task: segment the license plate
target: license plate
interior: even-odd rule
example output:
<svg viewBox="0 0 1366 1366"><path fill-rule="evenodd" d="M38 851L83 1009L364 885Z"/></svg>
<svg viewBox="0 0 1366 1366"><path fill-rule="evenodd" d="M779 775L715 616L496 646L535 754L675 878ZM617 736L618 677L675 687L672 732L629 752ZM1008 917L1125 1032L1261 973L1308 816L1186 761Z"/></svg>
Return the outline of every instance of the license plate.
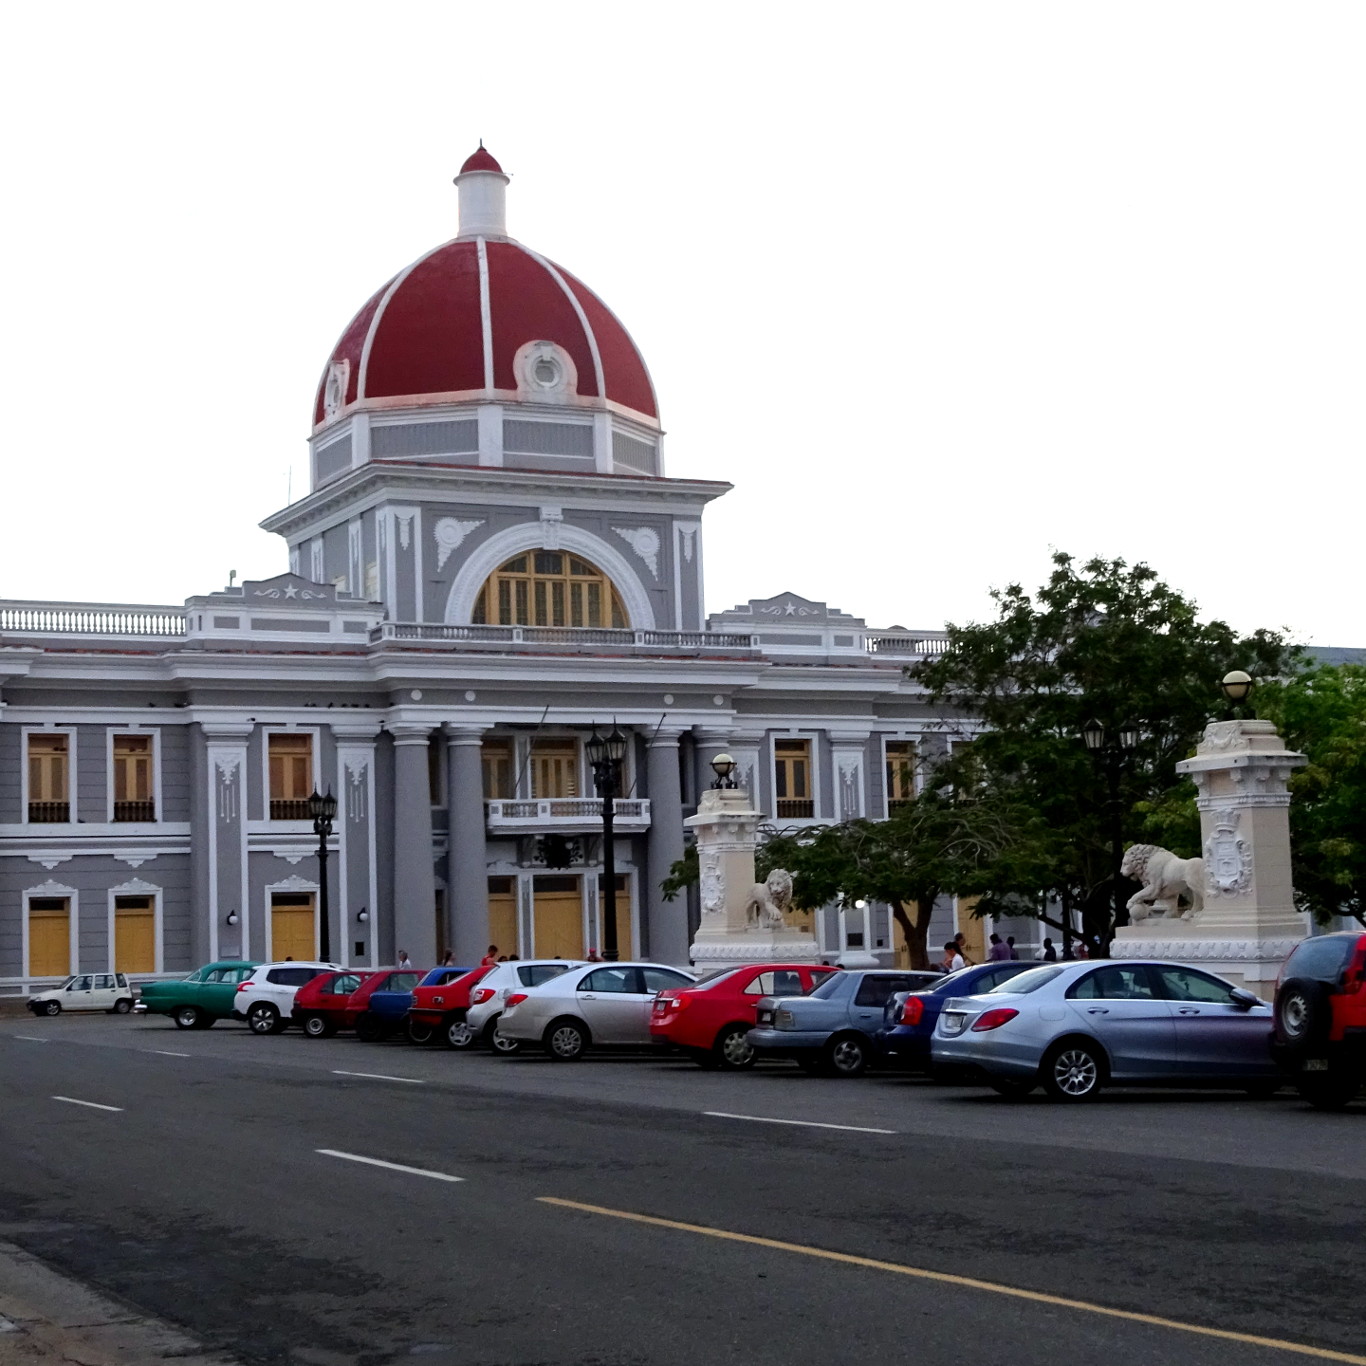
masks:
<svg viewBox="0 0 1366 1366"><path fill-rule="evenodd" d="M1319 1058L1305 1060L1302 1065L1302 1070L1306 1071L1319 1072L1328 1070L1328 1060Z"/></svg>

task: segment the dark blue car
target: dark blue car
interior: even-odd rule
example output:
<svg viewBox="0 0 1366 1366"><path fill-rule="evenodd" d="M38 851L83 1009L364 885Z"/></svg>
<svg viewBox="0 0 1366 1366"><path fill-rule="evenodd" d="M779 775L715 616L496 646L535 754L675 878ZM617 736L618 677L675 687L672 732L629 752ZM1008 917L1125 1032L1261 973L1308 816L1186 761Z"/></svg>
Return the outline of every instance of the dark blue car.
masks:
<svg viewBox="0 0 1366 1366"><path fill-rule="evenodd" d="M417 985L436 985L451 981L469 971L468 967L442 966L431 970L421 976L415 972L394 972L389 979L372 991L366 1002L366 1009L356 1022L357 1037L363 1041L374 1042L390 1037L402 1027L413 1002L413 987ZM429 1027L423 1036L420 1025L416 1034L410 1029L409 1036L413 1042L427 1042L433 1034Z"/></svg>
<svg viewBox="0 0 1366 1366"><path fill-rule="evenodd" d="M898 992L887 1001L883 1024L876 1037L877 1050L885 1064L922 1072L929 1071L931 1037L945 1002L951 998L979 994L988 991L1009 978L1039 964L1033 962L1012 960L992 962L967 967L942 977L931 986L912 992Z"/></svg>

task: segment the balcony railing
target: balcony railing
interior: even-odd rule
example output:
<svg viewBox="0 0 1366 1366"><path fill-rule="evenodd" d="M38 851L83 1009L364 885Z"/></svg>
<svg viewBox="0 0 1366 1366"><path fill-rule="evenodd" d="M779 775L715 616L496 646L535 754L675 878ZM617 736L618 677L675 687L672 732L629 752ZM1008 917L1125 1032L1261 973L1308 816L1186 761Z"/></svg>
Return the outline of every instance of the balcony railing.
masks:
<svg viewBox="0 0 1366 1366"><path fill-rule="evenodd" d="M28 823L70 823L70 803L66 801L39 801L28 803Z"/></svg>
<svg viewBox="0 0 1366 1366"><path fill-rule="evenodd" d="M808 819L814 817L814 799L776 799L776 818L780 820L789 819Z"/></svg>
<svg viewBox="0 0 1366 1366"><path fill-rule="evenodd" d="M751 634L698 631L673 631L603 628L488 625L386 622L369 632L371 645L400 644L456 648L461 647L482 648L557 647L569 650L594 653L622 651L711 653L756 652L758 639Z"/></svg>
<svg viewBox="0 0 1366 1366"><path fill-rule="evenodd" d="M115 801L114 806L114 822L151 822L156 820L156 805L154 800L139 800L137 801Z"/></svg>
<svg viewBox="0 0 1366 1366"><path fill-rule="evenodd" d="M276 821L302 821L311 819L308 799L271 799L269 803L269 819Z"/></svg>
<svg viewBox="0 0 1366 1366"><path fill-rule="evenodd" d="M71 635L106 637L181 637L186 633L186 614L180 607L49 602L10 600L0 602L0 634Z"/></svg>
<svg viewBox="0 0 1366 1366"><path fill-rule="evenodd" d="M486 801L486 820L490 833L592 833L601 829L603 804L601 798L570 798L510 799ZM650 803L648 799L618 798L614 800L614 825L616 830L626 833L644 831L650 826Z"/></svg>
<svg viewBox="0 0 1366 1366"><path fill-rule="evenodd" d="M923 657L936 656L944 652L948 638L947 632L917 632L913 633L870 633L865 636L865 648L870 654Z"/></svg>

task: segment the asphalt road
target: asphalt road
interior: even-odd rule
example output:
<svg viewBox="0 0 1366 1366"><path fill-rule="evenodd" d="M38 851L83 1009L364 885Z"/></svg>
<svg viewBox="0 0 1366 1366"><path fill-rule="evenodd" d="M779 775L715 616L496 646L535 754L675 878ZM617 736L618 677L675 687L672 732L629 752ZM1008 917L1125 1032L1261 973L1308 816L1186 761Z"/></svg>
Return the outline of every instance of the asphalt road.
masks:
<svg viewBox="0 0 1366 1366"><path fill-rule="evenodd" d="M731 1076L654 1058L601 1058L568 1065L334 1039L256 1038L235 1025L185 1034L159 1019L0 1020L0 1238L250 1364L456 1366L648 1366L689 1362L840 1366L858 1361L1042 1366L1366 1361L1366 1278L1361 1253L1366 1195L1366 1106L1336 1116L1310 1112L1291 1095L1265 1102L1225 1094L1114 1092L1079 1110L884 1075L853 1082L809 1078L784 1065Z"/></svg>

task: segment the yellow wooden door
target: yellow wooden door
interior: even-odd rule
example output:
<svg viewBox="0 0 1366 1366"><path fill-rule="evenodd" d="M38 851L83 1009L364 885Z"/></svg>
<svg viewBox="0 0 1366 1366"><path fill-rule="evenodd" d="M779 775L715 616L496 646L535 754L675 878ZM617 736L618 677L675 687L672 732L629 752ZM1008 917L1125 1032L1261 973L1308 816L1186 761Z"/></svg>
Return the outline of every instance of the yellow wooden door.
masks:
<svg viewBox="0 0 1366 1366"><path fill-rule="evenodd" d="M618 875L615 912L618 957L623 960L634 958L634 953L631 930L629 879L626 875ZM605 894L600 881L597 933L602 936L602 927L606 926L605 903ZM604 948L603 940L600 936L594 946L601 955Z"/></svg>
<svg viewBox="0 0 1366 1366"><path fill-rule="evenodd" d="M517 911L514 879L508 878L491 878L488 885L489 943L496 945L500 954L520 954L517 926Z"/></svg>
<svg viewBox="0 0 1366 1366"><path fill-rule="evenodd" d="M543 958L580 958L584 956L582 891L579 878L575 877L536 878L534 885L533 921L534 927L534 955Z"/></svg>
<svg viewBox="0 0 1366 1366"><path fill-rule="evenodd" d="M985 921L973 916L973 910L981 897L958 897L956 904L957 929L964 934L967 962L974 964L983 963L986 959Z"/></svg>
<svg viewBox="0 0 1366 1366"><path fill-rule="evenodd" d="M116 903L115 924L115 970L127 973L155 973L155 911L149 898L119 898ZM126 900L134 905L118 904Z"/></svg>
<svg viewBox="0 0 1366 1366"><path fill-rule="evenodd" d="M29 975L37 977L67 977L70 973L70 915L69 908L46 910L29 909Z"/></svg>
<svg viewBox="0 0 1366 1366"><path fill-rule="evenodd" d="M313 960L316 953L316 924L312 895L283 897L273 900L271 916L271 956L277 962L288 958L298 961Z"/></svg>

